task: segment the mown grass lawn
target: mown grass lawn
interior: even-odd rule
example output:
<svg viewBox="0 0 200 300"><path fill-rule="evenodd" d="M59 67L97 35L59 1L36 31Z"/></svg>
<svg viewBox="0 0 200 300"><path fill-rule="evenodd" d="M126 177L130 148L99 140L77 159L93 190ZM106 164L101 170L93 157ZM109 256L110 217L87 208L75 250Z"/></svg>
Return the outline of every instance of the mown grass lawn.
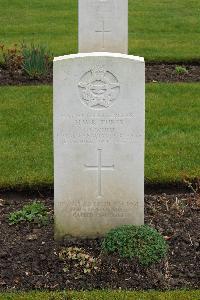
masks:
<svg viewBox="0 0 200 300"><path fill-rule="evenodd" d="M127 292L123 291L119 292L115 291L103 291L81 292L45 292L41 293L37 292L21 293L16 294L12 293L8 293L0 294L0 300L34 300L38 299L49 300L200 300L200 291L186 291L152 292Z"/></svg>
<svg viewBox="0 0 200 300"><path fill-rule="evenodd" d="M53 174L53 152L52 131L52 88L47 86L36 86L34 87L4 87L0 88L0 122L1 126L0 145L1 145L0 152L0 187L31 186L43 186L52 184Z"/></svg>
<svg viewBox="0 0 200 300"><path fill-rule="evenodd" d="M53 184L53 148L52 125L52 87L48 86L26 86L22 87L0 87L0 122L1 126L0 145L0 188L33 187L49 186ZM167 183L182 182L185 177L192 180L196 177L200 177L200 157L199 153L200 145L200 107L199 102L200 88L200 84L147 84L146 109L146 143L145 176L146 181L152 183Z"/></svg>
<svg viewBox="0 0 200 300"><path fill-rule="evenodd" d="M200 157L199 153L200 145L200 84L178 84L165 84L147 85L146 110L146 148L145 171L145 177L147 181L155 183L164 182L182 182L184 178L193 179L196 177L200 177Z"/></svg>
<svg viewBox="0 0 200 300"><path fill-rule="evenodd" d="M194 60L200 59L200 20L199 16L200 12L200 0L151 0L146 1L136 0L129 0L129 53L137 55L144 56L146 60L171 60L175 61ZM77 39L78 35L77 28L77 0L61 0L57 1L53 0L34 0L28 1L14 0L10 1L0 0L0 18L1 22L0 31L0 43L11 45L24 41L28 43L34 42L45 45L53 51L54 55L60 55L77 52Z"/></svg>

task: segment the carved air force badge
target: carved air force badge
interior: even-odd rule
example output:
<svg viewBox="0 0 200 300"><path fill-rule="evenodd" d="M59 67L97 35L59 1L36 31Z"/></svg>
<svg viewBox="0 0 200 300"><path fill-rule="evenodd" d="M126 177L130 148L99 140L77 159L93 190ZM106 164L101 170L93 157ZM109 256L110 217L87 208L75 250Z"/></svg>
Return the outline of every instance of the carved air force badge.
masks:
<svg viewBox="0 0 200 300"><path fill-rule="evenodd" d="M95 109L104 109L109 107L113 105L118 96L120 91L120 87L119 83L117 79L111 72L107 71L101 66L96 66L87 72L82 76L78 85L82 102L90 108Z"/></svg>

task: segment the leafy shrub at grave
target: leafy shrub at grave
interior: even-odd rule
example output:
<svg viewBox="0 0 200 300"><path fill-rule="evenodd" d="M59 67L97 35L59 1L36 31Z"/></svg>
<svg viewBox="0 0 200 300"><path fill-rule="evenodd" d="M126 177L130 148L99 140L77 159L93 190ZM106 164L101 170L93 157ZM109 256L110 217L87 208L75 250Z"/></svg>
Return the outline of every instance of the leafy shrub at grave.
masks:
<svg viewBox="0 0 200 300"><path fill-rule="evenodd" d="M48 217L46 209L43 203L35 201L32 203L28 204L24 206L23 207L21 210L10 213L9 218L8 217L10 225L18 224L18 223L27 221L30 222L34 222L38 224L46 225L48 222Z"/></svg>
<svg viewBox="0 0 200 300"><path fill-rule="evenodd" d="M22 53L23 59L22 68L25 73L31 78L35 78L37 79L46 76L50 71L52 63L51 56L49 52L45 47L32 45L28 48L25 44L22 47Z"/></svg>
<svg viewBox="0 0 200 300"><path fill-rule="evenodd" d="M131 259L132 258L137 258L140 264L146 266L150 265L159 261L166 256L168 248L167 243L159 232L152 228L146 225L139 226L131 225L125 225L114 229L110 230L107 234L102 244L102 248L104 253L118 253L122 257Z"/></svg>

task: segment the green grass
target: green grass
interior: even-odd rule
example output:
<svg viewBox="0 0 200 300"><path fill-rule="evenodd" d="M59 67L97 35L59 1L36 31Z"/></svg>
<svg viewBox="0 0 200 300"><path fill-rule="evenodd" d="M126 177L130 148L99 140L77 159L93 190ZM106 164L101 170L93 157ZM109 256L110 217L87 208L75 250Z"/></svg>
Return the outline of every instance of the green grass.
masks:
<svg viewBox="0 0 200 300"><path fill-rule="evenodd" d="M52 183L53 174L52 135L52 88L45 86L38 86L34 87L4 87L0 88L0 123L1 125L0 146L1 144L0 153L1 160L0 161L0 187L27 186L44 186Z"/></svg>
<svg viewBox="0 0 200 300"><path fill-rule="evenodd" d="M22 87L0 87L0 122L1 126L0 145L0 188L33 187L38 187L52 185L53 181L53 169L52 104L52 87L48 86L26 86ZM188 178L192 180L196 177L200 177L200 157L199 153L200 145L200 107L199 102L200 88L200 84L147 84L146 111L146 144L145 177L147 182L154 183L173 183L182 182L184 178Z"/></svg>
<svg viewBox="0 0 200 300"><path fill-rule="evenodd" d="M163 182L181 182L185 178L193 179L196 177L200 177L200 157L199 153L200 145L200 84L153 84L147 85L146 116L146 145L145 176L147 181L156 183Z"/></svg>
<svg viewBox="0 0 200 300"><path fill-rule="evenodd" d="M200 12L200 0L148 0L144 1L138 0L129 0L129 53L143 56L148 60L164 60L181 61L196 60L200 59L200 20L199 16ZM59 55L77 52L77 0L61 0L57 1L53 0L33 0L29 1L13 0L8 1L0 0L0 18L1 22L0 31L0 42L10 45L24 41L28 43L34 42L48 46L55 55Z"/></svg>
<svg viewBox="0 0 200 300"><path fill-rule="evenodd" d="M123 291L119 292L115 291L103 291L81 292L45 292L41 293L37 292L21 293L8 293L0 294L0 300L33 300L37 299L50 300L200 300L200 291L180 291L158 292L127 292Z"/></svg>

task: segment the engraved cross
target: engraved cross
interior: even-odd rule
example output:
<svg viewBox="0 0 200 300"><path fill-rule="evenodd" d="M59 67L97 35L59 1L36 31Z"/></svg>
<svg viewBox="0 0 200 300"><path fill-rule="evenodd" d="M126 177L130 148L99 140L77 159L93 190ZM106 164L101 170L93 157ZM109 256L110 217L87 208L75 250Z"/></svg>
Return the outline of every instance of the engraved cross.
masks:
<svg viewBox="0 0 200 300"><path fill-rule="evenodd" d="M98 161L98 165L93 166L89 165L85 165L86 169L89 170L96 170L99 172L97 173L98 175L97 179L98 183L98 196L99 198L103 196L102 191L102 171L105 171L114 170L114 164L110 166L106 166L102 164L102 149L98 149L98 159L97 157Z"/></svg>
<svg viewBox="0 0 200 300"><path fill-rule="evenodd" d="M102 44L104 50L105 48L105 33L110 33L111 31L105 29L105 23L103 19L102 24L102 29L101 30L97 30L94 32L101 33L102 33Z"/></svg>

